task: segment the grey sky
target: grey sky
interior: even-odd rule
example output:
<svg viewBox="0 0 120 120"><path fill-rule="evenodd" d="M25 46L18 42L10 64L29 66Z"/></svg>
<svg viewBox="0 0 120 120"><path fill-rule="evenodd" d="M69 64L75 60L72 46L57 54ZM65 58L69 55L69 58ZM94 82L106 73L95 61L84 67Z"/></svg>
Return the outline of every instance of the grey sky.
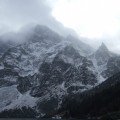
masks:
<svg viewBox="0 0 120 120"><path fill-rule="evenodd" d="M84 4L82 0L0 0L0 34L6 31L8 31L12 29L17 30L22 27L28 25L33 24L37 24L47 25L47 26L63 35L68 35L69 33L74 34L74 29L80 37L86 37L82 39L82 40L87 43L96 48L103 42L108 46L110 50L120 53L120 39L119 32L120 23L118 18L117 21L118 19L117 23L115 18L114 20L114 14L116 15L120 13L119 11L120 9L113 9L113 13L111 9L112 5L114 5L113 7L119 8L119 4L118 4L119 0L111 0L110 1L110 4L107 12L103 6L104 1L106 1L104 6L109 2L109 0L98 0L99 2L95 2L97 0L95 0L91 0L90 4L91 6L86 6L86 3L90 0L85 0ZM96 17L94 14L94 9L99 12ZM115 32L115 36L108 36L110 35L106 33L110 33L111 34ZM101 35L102 31L105 34L101 37L95 37ZM73 30L63 27L66 26L70 28L73 28ZM85 7L89 7L88 11L86 11ZM102 5L99 7L103 7L103 9L97 7L100 5ZM105 14L101 15L101 10L103 14L105 11ZM112 24L112 21L115 22L115 24ZM107 14L109 16L104 18ZM103 23L99 24L101 20L102 22ZM98 3L101 1L102 1L99 5ZM108 23L106 28L106 23ZM114 2L115 1L115 5L113 4ZM70 3L70 7L69 5L68 3ZM94 4L97 6L93 6ZM117 4L118 6L114 6ZM89 15L90 13L90 17L89 19ZM108 14L109 13L109 12L112 14ZM119 31L114 31L117 30Z"/></svg>
<svg viewBox="0 0 120 120"><path fill-rule="evenodd" d="M17 30L24 26L32 24L40 24L49 26L49 27L63 35L66 35L72 32L73 34L73 31L68 29L66 31L63 25L59 22L55 20L55 19L51 14L52 9L51 8L50 3L49 5L50 0L0 0L0 29L1 31L5 31L11 29Z"/></svg>
<svg viewBox="0 0 120 120"><path fill-rule="evenodd" d="M39 22L44 24L49 17L51 10L45 3L46 0L39 0L41 1L37 0L0 0L0 22L1 24L5 24L6 26L6 24L11 27L13 27L17 29L18 28L22 26L20 25L24 25L27 24L31 22Z"/></svg>

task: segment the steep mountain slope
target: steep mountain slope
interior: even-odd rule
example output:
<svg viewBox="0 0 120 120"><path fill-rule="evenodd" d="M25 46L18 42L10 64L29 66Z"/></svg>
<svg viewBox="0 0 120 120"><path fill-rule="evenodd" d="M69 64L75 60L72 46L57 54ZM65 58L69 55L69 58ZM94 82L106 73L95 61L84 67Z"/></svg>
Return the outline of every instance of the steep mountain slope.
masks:
<svg viewBox="0 0 120 120"><path fill-rule="evenodd" d="M3 41L1 38L0 40L0 58L2 56L4 52L5 52L10 48L13 46L17 45L11 41Z"/></svg>
<svg viewBox="0 0 120 120"><path fill-rule="evenodd" d="M68 97L66 100L64 100L61 110L58 111L60 112L64 112L66 116L66 110L68 114L68 117L82 118L99 117L100 120L100 117L108 113L120 111L120 95L119 97L120 91L120 73L118 73L108 79L104 82L96 87L89 91L84 92L84 93ZM112 117L111 114L108 114L107 117ZM116 120L117 118L117 113L116 115ZM114 114L115 116L115 113Z"/></svg>
<svg viewBox="0 0 120 120"><path fill-rule="evenodd" d="M66 41L70 42L72 47L73 45L74 47L75 48L79 51L80 55L85 56L85 57L91 55L95 50L88 45L81 41L77 38L74 37L70 35L66 37Z"/></svg>
<svg viewBox="0 0 120 120"><path fill-rule="evenodd" d="M100 47L99 47L97 51L94 52L94 54L90 55L88 59L91 60L98 74L97 77L100 83L101 82L105 80L115 74L120 71L120 62L119 64L120 60L120 56L119 56L114 53L113 53L110 51L108 49L104 43L102 43Z"/></svg>
<svg viewBox="0 0 120 120"><path fill-rule="evenodd" d="M95 54L95 59L97 60L97 64L100 65L101 65L108 61L109 58L110 60L110 57L114 56L108 49L104 43L101 44L101 45L95 53L94 56Z"/></svg>

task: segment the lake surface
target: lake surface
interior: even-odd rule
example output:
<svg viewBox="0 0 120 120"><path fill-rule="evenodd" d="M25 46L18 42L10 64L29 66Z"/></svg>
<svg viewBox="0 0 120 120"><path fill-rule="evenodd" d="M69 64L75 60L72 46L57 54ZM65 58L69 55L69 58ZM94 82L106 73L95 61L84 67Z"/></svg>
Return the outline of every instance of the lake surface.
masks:
<svg viewBox="0 0 120 120"><path fill-rule="evenodd" d="M32 118L33 119L29 118L0 118L0 120L55 120L55 119L44 119L38 118L40 119ZM57 118L56 120L59 120Z"/></svg>
<svg viewBox="0 0 120 120"><path fill-rule="evenodd" d="M32 118L0 118L0 120L60 120L58 119L54 119L48 118L50 119L45 119L37 118L39 119L34 118L30 119ZM62 120L66 120L64 119L59 119ZM67 118L67 120L68 120L68 119ZM74 120L75 120L75 119L74 118Z"/></svg>
<svg viewBox="0 0 120 120"><path fill-rule="evenodd" d="M51 118L47 119L45 119L37 118L39 119L33 118L34 119L28 118L23 119L25 118L0 118L0 120L60 120L58 119L49 119ZM59 119L62 120L66 120L64 119ZM78 119L74 119L72 120L76 120ZM69 120L68 118L67 120ZM71 119L70 118L70 120L71 120Z"/></svg>
<svg viewBox="0 0 120 120"><path fill-rule="evenodd" d="M32 118L0 118L0 120L59 120L57 119L45 119L37 118L39 119L34 118L30 119Z"/></svg>
<svg viewBox="0 0 120 120"><path fill-rule="evenodd" d="M87 120L85 119L58 119L46 118L42 119L42 118L35 119L37 118L0 118L0 120Z"/></svg>
<svg viewBox="0 0 120 120"><path fill-rule="evenodd" d="M66 120L66 119L58 119L46 118L42 119L42 118L35 119L37 118L0 118L0 120ZM78 120L76 119L70 119L71 120ZM67 120L70 120L68 119Z"/></svg>
<svg viewBox="0 0 120 120"><path fill-rule="evenodd" d="M57 119L44 119L38 118L40 119L32 118L33 119L29 118L0 118L0 120L59 120Z"/></svg>
<svg viewBox="0 0 120 120"><path fill-rule="evenodd" d="M42 118L35 119L37 118L0 118L0 120L87 120L85 119L58 119L46 118L42 119Z"/></svg>

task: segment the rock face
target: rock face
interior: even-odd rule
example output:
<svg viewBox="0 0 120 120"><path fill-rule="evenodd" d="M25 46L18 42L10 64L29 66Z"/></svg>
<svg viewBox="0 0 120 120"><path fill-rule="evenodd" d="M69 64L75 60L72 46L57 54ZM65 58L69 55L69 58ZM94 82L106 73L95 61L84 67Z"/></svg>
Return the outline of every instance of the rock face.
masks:
<svg viewBox="0 0 120 120"><path fill-rule="evenodd" d="M0 49L1 47L0 53L4 53L7 49L11 48L14 44L12 41L5 41L0 38Z"/></svg>
<svg viewBox="0 0 120 120"><path fill-rule="evenodd" d="M103 43L100 48L96 51L95 51L88 45L71 36L65 38L59 35L45 26L41 26L37 25L33 30L28 40L25 42L9 49L3 54L0 60L0 89L1 89L0 94L4 94L1 91L3 90L5 95L9 89L10 88L14 88L13 92L8 94L16 95L18 97L13 97L12 101L6 98L6 104L4 104L4 99L0 98L2 106L0 110L1 114L3 117L11 111L10 113L14 112L19 111L19 116L24 116L24 114L21 114L20 110L24 108L25 112L33 111L36 113L32 116L41 116L44 114L56 109L60 106L62 100L65 96L82 92L93 87L95 85L111 76L119 71L120 71L119 65L120 63L120 57L112 53L108 50ZM6 88L5 92L3 88Z"/></svg>
<svg viewBox="0 0 120 120"><path fill-rule="evenodd" d="M104 43L102 43L102 44L95 53L94 53L89 57L92 62L93 62L94 66L95 67L98 74L98 78L101 83L103 81L115 74L120 71L119 63L120 59L120 56L117 55L109 51L107 47L106 47Z"/></svg>
<svg viewBox="0 0 120 120"><path fill-rule="evenodd" d="M102 44L99 48L95 53L94 56L95 54L95 59L97 60L97 64L100 65L102 65L107 62L110 58L111 56L112 58L112 53L110 52L109 51L107 47L106 47L104 43L102 43Z"/></svg>

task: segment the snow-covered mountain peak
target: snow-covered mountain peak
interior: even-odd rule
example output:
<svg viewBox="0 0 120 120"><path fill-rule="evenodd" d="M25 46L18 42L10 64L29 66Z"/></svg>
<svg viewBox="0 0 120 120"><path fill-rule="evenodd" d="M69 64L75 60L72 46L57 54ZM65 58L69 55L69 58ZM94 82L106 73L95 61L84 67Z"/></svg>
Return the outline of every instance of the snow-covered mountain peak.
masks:
<svg viewBox="0 0 120 120"><path fill-rule="evenodd" d="M101 45L97 51L105 52L109 52L109 50L106 45L102 42L102 44Z"/></svg>
<svg viewBox="0 0 120 120"><path fill-rule="evenodd" d="M117 59L118 61L119 57L114 53L113 53L110 51L109 50L103 42L96 52L90 56L89 57L91 60L98 74L98 78L100 82L103 81L115 73L116 73L117 69L119 72L119 69L117 65L116 64L116 60L114 59Z"/></svg>
<svg viewBox="0 0 120 120"><path fill-rule="evenodd" d="M29 40L29 41L36 42L41 42L47 44L53 43L57 43L61 41L61 40L64 38L49 28L45 26L41 25L37 25L32 28L31 29Z"/></svg>
<svg viewBox="0 0 120 120"><path fill-rule="evenodd" d="M109 59L112 57L116 56L116 54L115 54L110 51L109 50L103 42L100 47L98 49L94 54L95 57L98 62L99 65L102 64L106 63L108 60Z"/></svg>
<svg viewBox="0 0 120 120"><path fill-rule="evenodd" d="M98 62L99 60L101 65L102 64L105 62L107 62L107 61L111 56L112 55L110 51L108 49L104 43L101 44L101 45L95 53L95 58L96 58Z"/></svg>

